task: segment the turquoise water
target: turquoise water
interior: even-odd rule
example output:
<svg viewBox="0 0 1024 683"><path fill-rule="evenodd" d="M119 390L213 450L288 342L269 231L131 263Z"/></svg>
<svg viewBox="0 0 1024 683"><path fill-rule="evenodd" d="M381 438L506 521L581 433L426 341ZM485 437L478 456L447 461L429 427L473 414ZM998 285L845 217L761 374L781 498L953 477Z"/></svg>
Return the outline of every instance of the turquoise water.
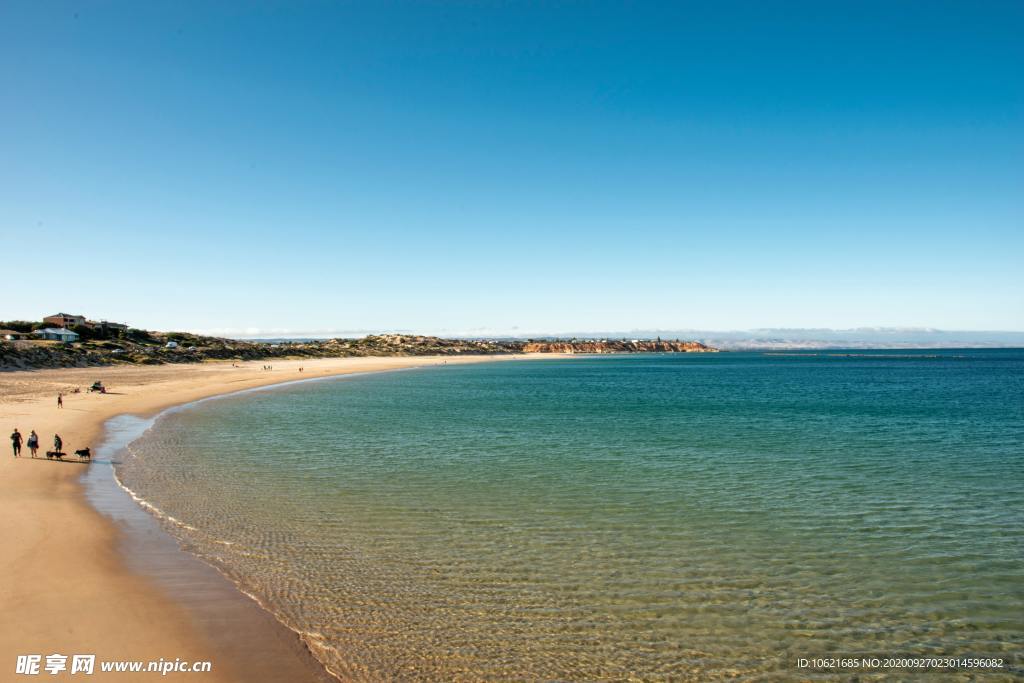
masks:
<svg viewBox="0 0 1024 683"><path fill-rule="evenodd" d="M185 546L212 562L301 634L332 671L354 679L504 680L704 680L730 677L807 678L797 667L798 658L903 655L998 657L1018 676L1024 624L1024 351L859 352L854 356L735 354L612 356L441 367L315 382L207 401L167 414L130 451L117 471L125 486L156 507Z"/></svg>

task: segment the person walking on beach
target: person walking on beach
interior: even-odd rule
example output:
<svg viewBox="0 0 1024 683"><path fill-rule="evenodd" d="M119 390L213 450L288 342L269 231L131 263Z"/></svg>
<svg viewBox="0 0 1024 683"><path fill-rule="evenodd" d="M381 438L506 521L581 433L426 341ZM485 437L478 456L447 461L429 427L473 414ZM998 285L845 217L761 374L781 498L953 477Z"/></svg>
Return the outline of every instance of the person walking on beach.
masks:
<svg viewBox="0 0 1024 683"><path fill-rule="evenodd" d="M63 442L59 434L54 434L54 447L56 453L61 453L62 451Z"/></svg>
<svg viewBox="0 0 1024 683"><path fill-rule="evenodd" d="M62 408L63 406L63 394L59 392L57 399L57 404L58 408Z"/></svg>
<svg viewBox="0 0 1024 683"><path fill-rule="evenodd" d="M29 437L27 441L27 445L30 450L32 458L36 458L39 444L38 434L33 430L32 430Z"/></svg>
<svg viewBox="0 0 1024 683"><path fill-rule="evenodd" d="M12 442L13 453L14 457L19 457L21 449L22 443L22 436L16 427L10 437Z"/></svg>

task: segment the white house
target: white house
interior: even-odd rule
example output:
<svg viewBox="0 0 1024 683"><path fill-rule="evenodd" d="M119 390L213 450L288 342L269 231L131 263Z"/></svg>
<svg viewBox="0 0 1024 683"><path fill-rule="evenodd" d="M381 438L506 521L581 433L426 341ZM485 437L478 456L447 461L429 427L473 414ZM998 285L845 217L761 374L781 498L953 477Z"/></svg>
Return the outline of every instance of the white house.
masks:
<svg viewBox="0 0 1024 683"><path fill-rule="evenodd" d="M168 341L166 344L166 348L169 349L174 349L178 347L178 342L176 341Z"/></svg>
<svg viewBox="0 0 1024 683"><path fill-rule="evenodd" d="M33 331L35 335L48 340L55 340L67 343L78 341L80 335L65 328L43 328Z"/></svg>

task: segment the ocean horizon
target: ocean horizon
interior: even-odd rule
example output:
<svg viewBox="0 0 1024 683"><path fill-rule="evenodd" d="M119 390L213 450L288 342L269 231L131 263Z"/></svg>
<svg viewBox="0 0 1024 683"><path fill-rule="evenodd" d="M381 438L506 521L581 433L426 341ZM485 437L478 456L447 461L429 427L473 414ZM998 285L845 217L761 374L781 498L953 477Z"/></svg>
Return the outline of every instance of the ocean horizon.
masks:
<svg viewBox="0 0 1024 683"><path fill-rule="evenodd" d="M1006 660L1005 676L1017 671L1024 610L1024 349L863 350L840 353L642 354L436 367L305 382L206 400L167 411L127 451L116 471L122 485L147 504L182 546L215 566L302 637L328 669L348 679L544 680L705 679L799 674L798 660L822 657L994 657Z"/></svg>

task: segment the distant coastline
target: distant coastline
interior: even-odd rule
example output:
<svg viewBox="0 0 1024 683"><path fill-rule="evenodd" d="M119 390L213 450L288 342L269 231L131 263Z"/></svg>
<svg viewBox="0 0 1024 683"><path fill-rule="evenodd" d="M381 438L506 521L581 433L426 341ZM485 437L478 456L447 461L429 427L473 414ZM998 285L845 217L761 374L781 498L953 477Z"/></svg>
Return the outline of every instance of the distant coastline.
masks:
<svg viewBox="0 0 1024 683"><path fill-rule="evenodd" d="M508 330L486 329L429 329L421 332L448 339L518 341L671 340L692 340L720 350L744 350L817 348L823 349L948 348L1024 348L1024 330L964 330L927 327L890 327L874 326L842 328L775 327L769 328L661 328L657 327L574 330L512 329ZM251 331L221 329L204 331L208 334L261 342L311 341L338 338L353 338L379 334L379 330L340 329ZM392 334L412 335L413 331L402 329L391 329Z"/></svg>
<svg viewBox="0 0 1024 683"><path fill-rule="evenodd" d="M208 361L233 361L365 357L509 355L528 353L591 354L659 352L668 353L717 352L714 348L697 341L650 339L545 339L535 340L483 339L456 339L419 335L392 334L318 340L239 340L176 332L156 332L127 328L109 332L81 327L74 327L74 342L48 338L39 339L29 323L0 323L0 328L7 326L13 334L0 342L0 370L21 370L51 368L129 365L156 365L168 363L196 363Z"/></svg>

